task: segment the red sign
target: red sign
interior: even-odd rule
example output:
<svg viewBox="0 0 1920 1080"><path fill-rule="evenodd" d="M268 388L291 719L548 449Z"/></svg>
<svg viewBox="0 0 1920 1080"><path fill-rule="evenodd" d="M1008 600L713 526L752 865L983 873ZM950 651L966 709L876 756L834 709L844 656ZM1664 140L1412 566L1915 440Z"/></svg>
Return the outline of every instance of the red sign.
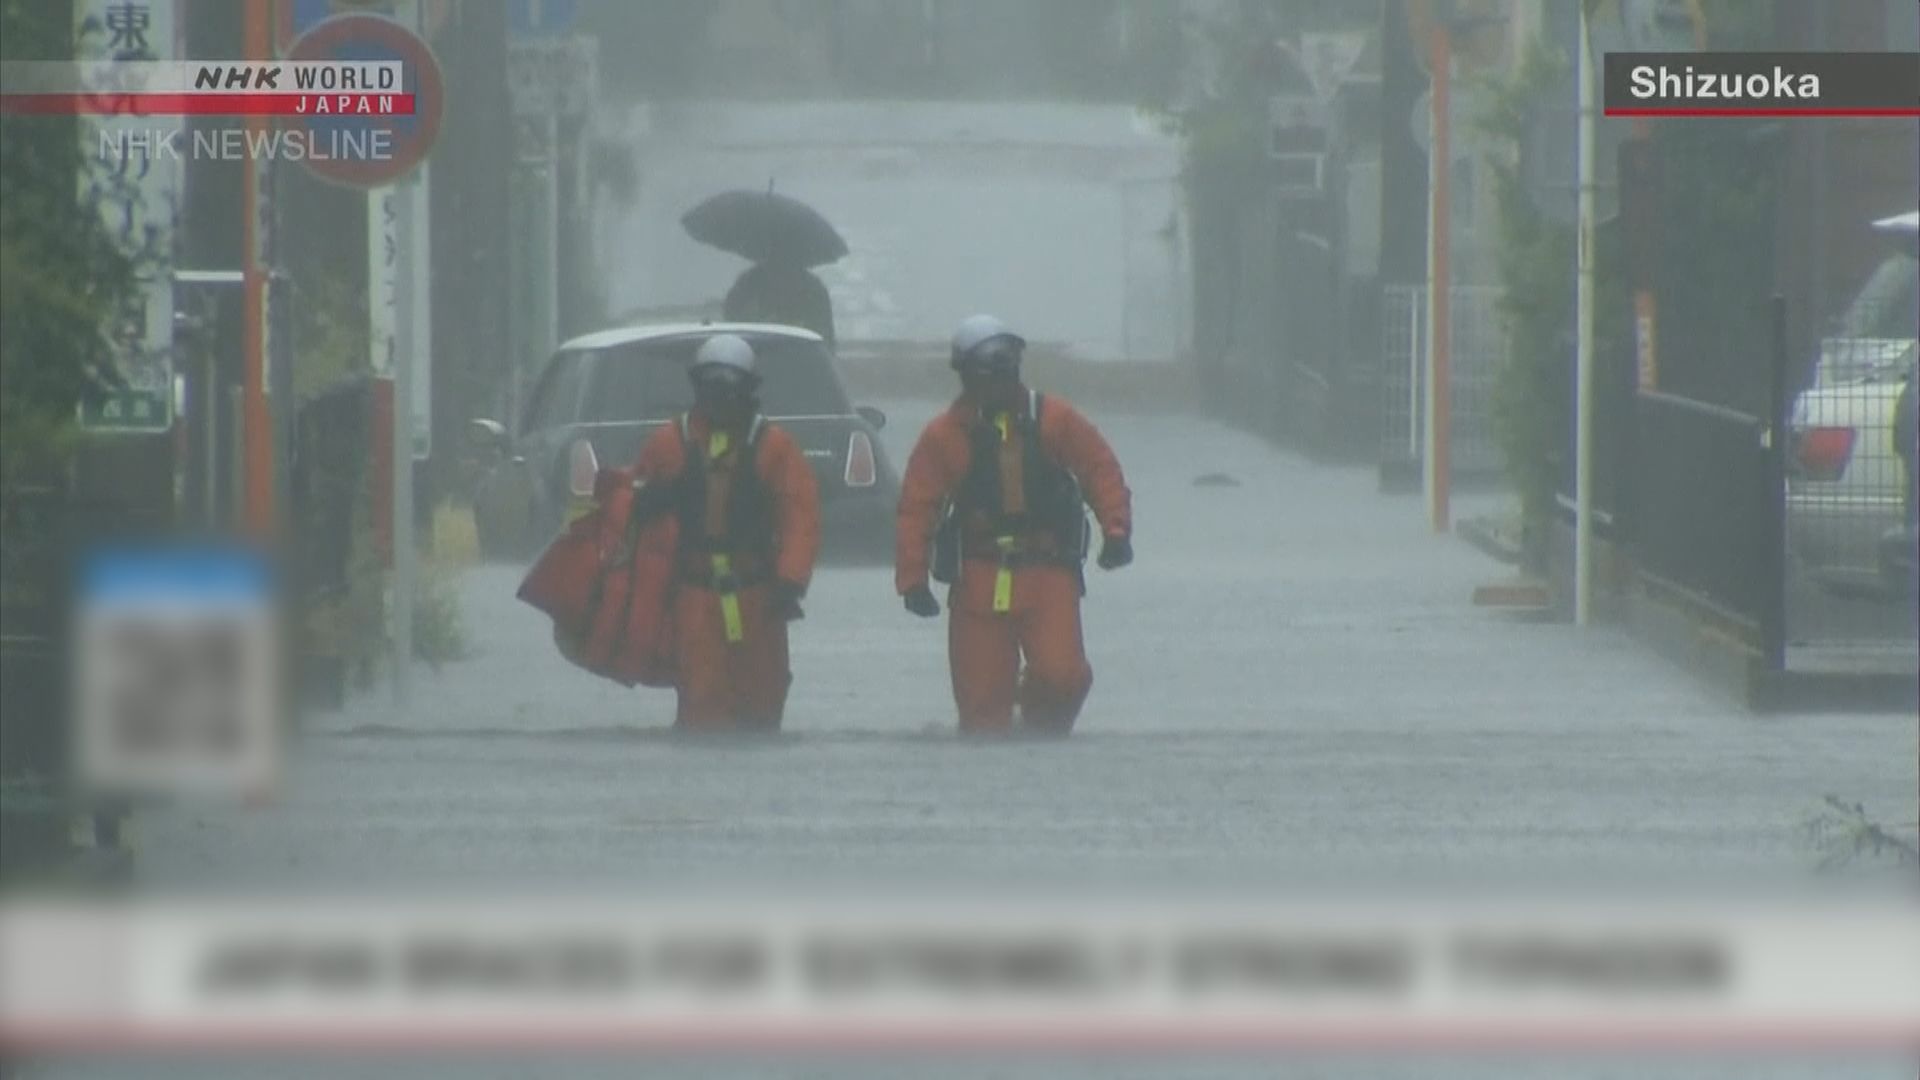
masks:
<svg viewBox="0 0 1920 1080"><path fill-rule="evenodd" d="M347 111L287 118L286 123L303 125L314 138L331 148L327 155L302 158L307 168L324 179L359 187L377 187L389 184L413 171L427 157L438 134L444 107L441 71L428 45L404 24L375 15L349 14L324 19L299 37L288 52L289 61L400 61L405 69L403 92L412 97L412 114Z"/></svg>

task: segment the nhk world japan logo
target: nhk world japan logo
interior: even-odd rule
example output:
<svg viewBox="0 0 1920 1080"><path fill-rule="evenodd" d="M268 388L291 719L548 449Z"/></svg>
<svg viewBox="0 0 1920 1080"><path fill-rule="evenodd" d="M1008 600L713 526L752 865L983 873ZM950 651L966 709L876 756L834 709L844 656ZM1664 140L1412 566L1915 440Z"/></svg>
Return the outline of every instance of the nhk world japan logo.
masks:
<svg viewBox="0 0 1920 1080"><path fill-rule="evenodd" d="M102 61L80 62L13 62L0 65L0 110L8 113L131 116L333 116L348 117L413 116L417 102L402 61L321 60L317 61L206 61L178 62Z"/></svg>

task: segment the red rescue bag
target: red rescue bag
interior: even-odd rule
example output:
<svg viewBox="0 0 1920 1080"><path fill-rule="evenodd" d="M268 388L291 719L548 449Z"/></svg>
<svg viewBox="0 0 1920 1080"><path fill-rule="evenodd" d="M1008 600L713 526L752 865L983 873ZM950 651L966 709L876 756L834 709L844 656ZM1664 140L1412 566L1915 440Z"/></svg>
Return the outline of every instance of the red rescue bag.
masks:
<svg viewBox="0 0 1920 1080"><path fill-rule="evenodd" d="M516 595L553 618L555 643L568 660L593 673L628 686L671 687L675 681L672 593L678 535L678 515L662 514L647 522L637 522L632 512L636 478L632 469L602 469L595 475L594 508L570 523L533 564Z"/></svg>

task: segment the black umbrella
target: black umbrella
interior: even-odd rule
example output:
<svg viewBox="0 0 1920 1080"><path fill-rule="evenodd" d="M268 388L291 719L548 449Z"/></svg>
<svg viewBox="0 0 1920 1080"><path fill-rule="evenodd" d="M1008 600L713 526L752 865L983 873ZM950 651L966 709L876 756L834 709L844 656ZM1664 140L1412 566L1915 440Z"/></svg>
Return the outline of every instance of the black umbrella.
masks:
<svg viewBox="0 0 1920 1080"><path fill-rule="evenodd" d="M681 220L688 234L697 241L741 256L757 263L775 262L812 267L834 262L849 253L844 240L826 219L805 203L772 191L733 190L712 196L685 213Z"/></svg>

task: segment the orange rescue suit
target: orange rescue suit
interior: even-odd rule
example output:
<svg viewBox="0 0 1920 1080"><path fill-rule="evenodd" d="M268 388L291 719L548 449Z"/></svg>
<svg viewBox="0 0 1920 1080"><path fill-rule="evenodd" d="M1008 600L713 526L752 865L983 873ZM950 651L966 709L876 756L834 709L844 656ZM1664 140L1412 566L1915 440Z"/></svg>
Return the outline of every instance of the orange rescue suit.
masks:
<svg viewBox="0 0 1920 1080"><path fill-rule="evenodd" d="M791 682L786 618L776 610L775 580L806 588L821 544L817 482L799 446L786 431L758 417L746 431L717 431L698 410L654 432L643 446L635 468L648 483L682 484L675 510L681 515L680 563L674 603L677 644L677 728L700 730L778 729ZM750 452L752 474L743 472ZM701 460L689 462L688 453L701 454Z"/></svg>
<svg viewBox="0 0 1920 1080"><path fill-rule="evenodd" d="M971 507L971 519L962 517L962 556L958 578L949 591L949 652L953 694L963 732L1008 731L1016 703L1024 725L1039 730L1070 731L1091 687L1093 674L1085 654L1080 622L1081 574L1077 554L1069 561L1057 557L1061 538L1033 528L1014 536L995 535L997 522L1016 519L1031 509L1023 505L1022 461L1029 450L1019 440L1037 437L1043 458L1075 479L1107 539L1131 537L1131 496L1115 454L1096 427L1062 398L1023 393L1022 402L1038 406L1040 416L986 414L964 395L926 427L908 460L897 518L896 589L902 596L929 583L929 548L942 510L969 477L983 424L998 429L997 508ZM1016 555L1000 554L1003 540Z"/></svg>

